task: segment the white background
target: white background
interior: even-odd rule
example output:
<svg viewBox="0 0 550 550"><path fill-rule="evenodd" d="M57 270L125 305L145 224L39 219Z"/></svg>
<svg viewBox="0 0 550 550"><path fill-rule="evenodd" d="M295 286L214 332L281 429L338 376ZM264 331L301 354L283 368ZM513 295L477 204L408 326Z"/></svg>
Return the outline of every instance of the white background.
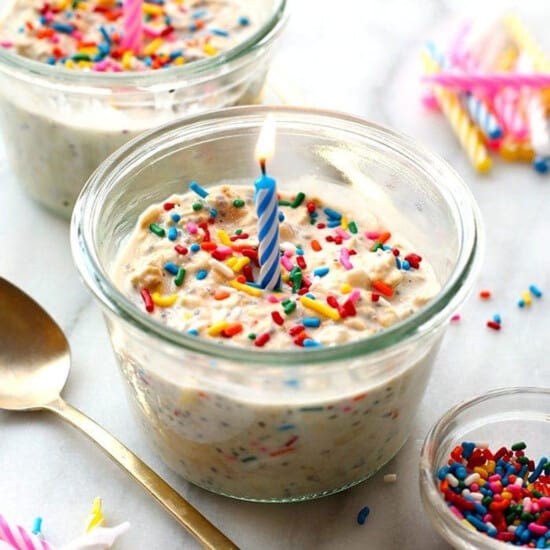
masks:
<svg viewBox="0 0 550 550"><path fill-rule="evenodd" d="M449 328L409 441L397 457L371 480L345 493L308 503L285 505L262 505L233 501L194 488L168 471L147 446L127 408L123 388L100 312L79 280L71 258L67 225L30 202L21 192L0 152L0 274L21 286L43 304L67 333L73 352L73 371L63 396L101 423L158 471L243 549L443 549L448 547L432 529L421 508L417 484L418 456L422 441L430 425L452 404L491 388L512 385L550 385L550 375L547 366L549 317L546 297L524 311L515 306L520 294L531 282L550 293L548 253L550 176L539 176L527 165L513 165L497 160L491 174L479 178L470 167L442 116L426 112L419 103L419 51L425 39L442 37L457 21L458 2L389 0L323 2L311 0L296 0L292 7L292 18L274 57L280 85L305 104L351 112L413 136L448 160L471 186L483 213L487 236L486 255L475 292L461 312L463 321ZM94 496L101 495L108 524L129 520L133 526L116 547L121 550L175 550L199 547L156 503L80 434L47 413L0 413L0 513L30 528L35 515L44 517L43 529L52 544L61 544L80 535ZM522 1L520 12L550 53L547 24L550 8L546 2ZM503 329L499 334L486 328L484 323L497 311L503 316ZM364 526L356 524L357 511L367 504L372 511ZM494 293L491 302L481 302L476 293L483 287ZM460 2L461 8L475 14L480 2ZM382 478L385 473L397 473L397 484L384 484ZM483 2L484 9L502 7L503 2Z"/></svg>

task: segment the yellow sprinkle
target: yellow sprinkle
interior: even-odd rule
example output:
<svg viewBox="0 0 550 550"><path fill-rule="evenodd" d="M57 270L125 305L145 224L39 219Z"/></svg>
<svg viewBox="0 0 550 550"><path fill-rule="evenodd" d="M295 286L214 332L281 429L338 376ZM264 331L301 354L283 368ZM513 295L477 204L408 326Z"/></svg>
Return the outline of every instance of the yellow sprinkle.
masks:
<svg viewBox="0 0 550 550"><path fill-rule="evenodd" d="M488 473L486 469L479 466L477 466L473 468L474 472L479 474L483 480L486 480L488 477Z"/></svg>
<svg viewBox="0 0 550 550"><path fill-rule="evenodd" d="M248 294L253 296L260 297L263 295L263 291L261 289L244 284L240 283L235 280L231 280L233 281L229 281L229 285L234 288L242 291Z"/></svg>
<svg viewBox="0 0 550 550"><path fill-rule="evenodd" d="M182 56L175 58L173 61L173 65L181 65L185 64L185 60Z"/></svg>
<svg viewBox="0 0 550 550"><path fill-rule="evenodd" d="M93 56L99 53L99 51L97 47L93 47L89 46L91 47L84 47L78 48L78 53L86 54L92 56Z"/></svg>
<svg viewBox="0 0 550 550"><path fill-rule="evenodd" d="M348 221L347 217L343 216L341 219L341 227L343 230L347 230L348 228Z"/></svg>
<svg viewBox="0 0 550 550"><path fill-rule="evenodd" d="M526 306L527 305L531 305L532 301L529 291L526 291L522 292L521 296Z"/></svg>
<svg viewBox="0 0 550 550"><path fill-rule="evenodd" d="M493 473L495 470L495 461L490 461L487 461L486 466L487 473Z"/></svg>
<svg viewBox="0 0 550 550"><path fill-rule="evenodd" d="M290 274L286 271L281 271L281 275L282 281L286 283L287 282L289 281L289 276Z"/></svg>
<svg viewBox="0 0 550 550"><path fill-rule="evenodd" d="M217 231L217 235L219 239L222 243L223 244L227 246L231 246L233 244L231 241L229 236L225 230L221 229Z"/></svg>
<svg viewBox="0 0 550 550"><path fill-rule="evenodd" d="M236 263L239 260L235 257L233 256L226 260L226 264L231 268L233 268Z"/></svg>
<svg viewBox="0 0 550 550"><path fill-rule="evenodd" d="M512 493L505 491L504 490L501 494L502 498L508 499L512 499L513 497Z"/></svg>
<svg viewBox="0 0 550 550"><path fill-rule="evenodd" d="M343 294L347 294L351 292L352 288L348 283L343 283L345 284L342 284L340 289Z"/></svg>
<svg viewBox="0 0 550 550"><path fill-rule="evenodd" d="M242 270L244 266L250 263L251 259L247 257L243 257L238 259L237 260L232 266L231 266L234 272L239 272Z"/></svg>
<svg viewBox="0 0 550 550"><path fill-rule="evenodd" d="M147 56L154 54L163 43L163 40L160 38L156 38L151 42L144 48L143 53L146 57ZM153 5L151 4L144 4L144 6Z"/></svg>
<svg viewBox="0 0 550 550"><path fill-rule="evenodd" d="M494 70L497 72L505 72L512 71L515 67L517 60L518 56L518 52L517 48L513 46L508 46L499 56L495 64Z"/></svg>
<svg viewBox="0 0 550 550"><path fill-rule="evenodd" d="M204 53L205 53L210 56L216 55L218 52L218 50L210 44L209 43L205 43L207 44L204 44L203 49Z"/></svg>
<svg viewBox="0 0 550 550"><path fill-rule="evenodd" d="M133 53L130 51L125 51L122 57L122 64L124 69L130 69L131 67L131 62L133 57Z"/></svg>
<svg viewBox="0 0 550 550"><path fill-rule="evenodd" d="M149 3L144 3L143 6L143 13L147 14L148 15L164 15L164 8L161 6L155 4Z"/></svg>
<svg viewBox="0 0 550 550"><path fill-rule="evenodd" d="M300 301L304 307L308 308L334 320L339 320L340 316L337 310L334 309L327 305L312 299L306 296L301 296Z"/></svg>
<svg viewBox="0 0 550 550"><path fill-rule="evenodd" d="M57 4L57 8L62 11L64 11L67 9L68 5L68 0L62 0Z"/></svg>
<svg viewBox="0 0 550 550"><path fill-rule="evenodd" d="M475 531L476 530L470 522L466 519L462 519L461 521L464 525L470 529Z"/></svg>
<svg viewBox="0 0 550 550"><path fill-rule="evenodd" d="M85 533L88 533L96 527L101 526L104 522L104 517L102 513L102 503L100 497L96 497L93 501L91 513L88 517L86 522Z"/></svg>
<svg viewBox="0 0 550 550"><path fill-rule="evenodd" d="M183 316L184 320L190 320L193 316L193 314L189 312L186 312Z"/></svg>
<svg viewBox="0 0 550 550"><path fill-rule="evenodd" d="M161 294L157 292L153 292L151 295L152 301L153 299L154 304L160 307L169 307L173 305L176 301L178 297L177 294L165 296L159 295Z"/></svg>
<svg viewBox="0 0 550 550"><path fill-rule="evenodd" d="M208 328L207 332L209 336L219 336L225 329L230 324L226 321L222 321L217 323L216 323Z"/></svg>
<svg viewBox="0 0 550 550"><path fill-rule="evenodd" d="M93 65L93 63L89 61L87 61L82 60L78 62L78 66L81 68L91 68Z"/></svg>
<svg viewBox="0 0 550 550"><path fill-rule="evenodd" d="M75 66L73 61L69 59L65 61L65 68L69 69L73 69Z"/></svg>

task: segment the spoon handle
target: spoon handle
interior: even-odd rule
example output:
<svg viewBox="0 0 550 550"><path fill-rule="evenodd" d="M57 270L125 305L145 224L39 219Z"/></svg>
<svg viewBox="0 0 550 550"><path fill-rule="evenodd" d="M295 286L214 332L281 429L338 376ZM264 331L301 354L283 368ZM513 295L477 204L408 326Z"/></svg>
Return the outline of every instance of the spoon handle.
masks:
<svg viewBox="0 0 550 550"><path fill-rule="evenodd" d="M147 465L112 435L83 413L60 398L42 407L59 415L81 431L100 447L120 466L155 497L158 502L208 550L239 550L237 546L211 523L198 511Z"/></svg>

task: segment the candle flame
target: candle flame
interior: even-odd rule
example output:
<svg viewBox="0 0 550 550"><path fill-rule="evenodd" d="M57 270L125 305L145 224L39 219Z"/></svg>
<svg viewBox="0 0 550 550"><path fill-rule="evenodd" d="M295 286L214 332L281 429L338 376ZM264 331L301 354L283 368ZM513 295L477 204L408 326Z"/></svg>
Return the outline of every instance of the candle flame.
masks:
<svg viewBox="0 0 550 550"><path fill-rule="evenodd" d="M266 117L262 126L256 146L255 153L256 160L264 163L273 156L275 147L275 119L270 113Z"/></svg>

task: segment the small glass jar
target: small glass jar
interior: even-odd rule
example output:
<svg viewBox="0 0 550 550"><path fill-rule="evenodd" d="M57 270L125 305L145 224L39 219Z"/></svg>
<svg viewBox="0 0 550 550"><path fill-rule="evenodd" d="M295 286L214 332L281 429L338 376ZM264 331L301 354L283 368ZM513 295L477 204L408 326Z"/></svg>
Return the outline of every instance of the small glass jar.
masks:
<svg viewBox="0 0 550 550"><path fill-rule="evenodd" d="M438 470L445 464L453 449L465 441L488 444L490 449L508 448L515 443L521 441L526 442L528 455L532 457L547 456L550 439L550 388L514 387L494 390L456 405L445 413L433 426L426 437L421 453L420 466L420 489L423 505L434 527L454 548L464 550L503 550L511 546L466 526L451 512L439 489Z"/></svg>
<svg viewBox="0 0 550 550"><path fill-rule="evenodd" d="M113 346L132 402L144 427L166 463L192 483L224 495L256 501L289 501L309 499L342 490L370 477L397 453L409 435L411 424L427 384L432 365L449 318L470 290L480 255L480 220L476 205L466 185L446 163L406 137L351 116L326 111L281 107L239 107L188 118L137 138L109 158L91 177L75 207L72 225L73 254L81 275L103 307ZM442 287L438 295L414 315L369 338L341 345L273 351L245 349L179 333L152 320L118 291L109 273L119 250L133 229L139 215L146 207L186 188L189 181L196 180L206 188L221 183L252 184L259 170L253 154L258 132L268 112L277 120L277 151L268 168L282 192L298 193L302 177L316 177L321 198L324 184L338 185L339 193L363 204L425 252Z"/></svg>
<svg viewBox="0 0 550 550"><path fill-rule="evenodd" d="M257 0L252 7L256 20L262 22L255 33L240 44L214 57L156 71L124 73L106 73L72 70L39 62L0 48L0 128L3 132L9 166L28 195L57 214L69 218L76 199L85 182L104 159L119 147L142 132L185 115L234 105L259 103L274 44L286 21L286 0Z"/></svg>

